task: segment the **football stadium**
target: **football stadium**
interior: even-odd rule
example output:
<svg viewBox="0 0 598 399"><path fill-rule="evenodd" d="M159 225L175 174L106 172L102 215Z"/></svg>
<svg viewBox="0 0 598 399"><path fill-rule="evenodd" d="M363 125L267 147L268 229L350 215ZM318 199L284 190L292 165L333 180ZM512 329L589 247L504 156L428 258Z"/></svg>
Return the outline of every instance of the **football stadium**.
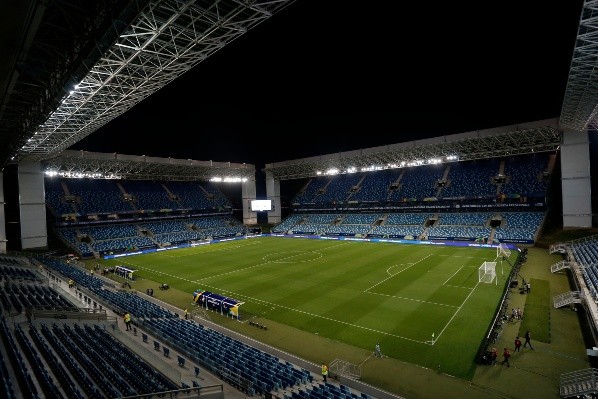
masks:
<svg viewBox="0 0 598 399"><path fill-rule="evenodd" d="M267 399L592 398L598 396L598 237L593 209L593 149L598 101L595 1L579 3L566 86L559 116L404 140L343 151L321 151L315 142L309 156L257 164L153 155L143 142L136 143L139 153L115 153L116 143L104 142L109 151L89 151L76 147L155 94L220 52L235 51L236 40L266 21L293 11L295 1L120 0L77 3L25 0L6 9L6 40L0 108L0 312L0 397L9 399L100 398L232 398L262 397ZM292 147L292 141L275 144Z"/></svg>

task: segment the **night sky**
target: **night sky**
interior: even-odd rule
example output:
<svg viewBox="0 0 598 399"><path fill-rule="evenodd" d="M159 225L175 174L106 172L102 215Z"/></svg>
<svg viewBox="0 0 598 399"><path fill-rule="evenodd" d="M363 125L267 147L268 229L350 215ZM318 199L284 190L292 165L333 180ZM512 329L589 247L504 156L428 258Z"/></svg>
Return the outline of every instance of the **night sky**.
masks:
<svg viewBox="0 0 598 399"><path fill-rule="evenodd" d="M462 2L316 1L298 0L231 43L161 90L72 147L90 151L255 164L259 171L266 163L370 147L556 117L560 115L582 4L580 0L534 3L536 7L521 5L522 1L486 2Z"/></svg>

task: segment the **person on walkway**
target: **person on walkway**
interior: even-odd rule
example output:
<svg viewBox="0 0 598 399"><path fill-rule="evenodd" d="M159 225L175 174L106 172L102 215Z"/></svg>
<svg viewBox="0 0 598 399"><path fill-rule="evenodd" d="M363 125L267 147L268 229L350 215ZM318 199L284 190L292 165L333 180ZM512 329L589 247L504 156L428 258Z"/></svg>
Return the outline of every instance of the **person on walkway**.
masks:
<svg viewBox="0 0 598 399"><path fill-rule="evenodd" d="M322 363L321 370L321 371L323 378L324 382L327 382L328 368L328 366L324 363Z"/></svg>
<svg viewBox="0 0 598 399"><path fill-rule="evenodd" d="M126 330L128 331L131 330L131 325L130 327L131 320L131 316L129 312L126 312L123 317L126 326Z"/></svg>
<svg viewBox="0 0 598 399"><path fill-rule="evenodd" d="M374 353L375 357L379 357L381 358L382 356L380 348L380 344L378 343L376 343L375 347L375 351Z"/></svg>
<svg viewBox="0 0 598 399"><path fill-rule="evenodd" d="M515 347L514 351L516 352L520 352L520 350L522 343L519 336L518 335L515 339L514 343Z"/></svg>
<svg viewBox="0 0 598 399"><path fill-rule="evenodd" d="M504 365L506 362L507 367L510 367L509 360L510 356L511 356L510 352L507 347L505 347L503 353L503 360L501 364L502 365Z"/></svg>
<svg viewBox="0 0 598 399"><path fill-rule="evenodd" d="M525 341L523 347L525 348L529 344L530 349L535 349L532 347L531 340L531 334L529 330L527 330L525 334Z"/></svg>
<svg viewBox="0 0 598 399"><path fill-rule="evenodd" d="M186 307L184 310L184 314L185 320L188 320L189 314L188 310Z"/></svg>
<svg viewBox="0 0 598 399"><path fill-rule="evenodd" d="M490 361L493 366L497 364L497 360L498 354L497 349L494 347L493 347L490 352Z"/></svg>

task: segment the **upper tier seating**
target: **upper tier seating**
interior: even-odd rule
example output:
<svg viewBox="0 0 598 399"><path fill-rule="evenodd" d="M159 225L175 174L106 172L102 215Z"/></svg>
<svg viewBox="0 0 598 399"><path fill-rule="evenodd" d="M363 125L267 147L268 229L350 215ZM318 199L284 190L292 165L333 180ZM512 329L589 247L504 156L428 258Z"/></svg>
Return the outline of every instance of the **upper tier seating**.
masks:
<svg viewBox="0 0 598 399"><path fill-rule="evenodd" d="M535 154L531 156L520 156L507 158L505 162L505 174L508 178L507 182L501 186L501 190L508 195L518 195L528 197L544 197L548 186L548 180L544 178L544 174L547 170L548 162L548 154Z"/></svg>
<svg viewBox="0 0 598 399"><path fill-rule="evenodd" d="M295 197L292 202L298 204L315 203L316 199L320 192L324 191L326 186L331 182L332 178L330 177L322 177L320 178L313 178L309 180L307 184Z"/></svg>
<svg viewBox="0 0 598 399"><path fill-rule="evenodd" d="M206 191L201 186L199 183L191 182L169 182L165 184L172 194L176 195L178 198L178 206L183 209L195 209L199 210L208 209L212 209L216 205L215 201L208 199Z"/></svg>
<svg viewBox="0 0 598 399"><path fill-rule="evenodd" d="M442 190L442 198L472 198L479 197L484 198L497 196L497 186L492 183L492 179L499 173L499 161L495 159L489 160L478 160L470 162L460 163L449 163L450 170L447 179L447 184Z"/></svg>
<svg viewBox="0 0 598 399"><path fill-rule="evenodd" d="M177 208L178 204L170 198L168 193L164 187L159 182L143 181L134 181L128 180L120 182L127 194L133 195L135 202L136 209L150 210L171 209Z"/></svg>
<svg viewBox="0 0 598 399"><path fill-rule="evenodd" d="M390 199L396 201L401 201L404 199L420 199L435 197L438 189L435 183L442 178L444 173L444 165L429 165L404 169L406 170L400 182L400 189L395 191L391 194Z"/></svg>
<svg viewBox="0 0 598 399"><path fill-rule="evenodd" d="M361 174L363 177L357 192L353 193L349 199L350 201L369 202L385 202L391 193L391 185L397 181L403 170L397 169L391 169L377 172L375 173L365 173Z"/></svg>
<svg viewBox="0 0 598 399"><path fill-rule="evenodd" d="M345 203L366 204L383 204L416 202L420 201L478 199L497 199L503 191L508 199L523 196L544 197L548 186L546 178L550 155L546 154L533 154L501 159L475 160L440 164L433 164L375 171L314 177L310 179L292 201L294 205L329 205Z"/></svg>
<svg viewBox="0 0 598 399"><path fill-rule="evenodd" d="M347 175L339 175L335 176L325 190L315 196L314 201L316 203L342 203L350 197L352 188L358 184L362 177L362 174L349 174Z"/></svg>
<svg viewBox="0 0 598 399"><path fill-rule="evenodd" d="M214 204L214 207L220 210L232 209L232 204L224 194L220 191L215 183L211 182L202 182L201 186L211 200Z"/></svg>

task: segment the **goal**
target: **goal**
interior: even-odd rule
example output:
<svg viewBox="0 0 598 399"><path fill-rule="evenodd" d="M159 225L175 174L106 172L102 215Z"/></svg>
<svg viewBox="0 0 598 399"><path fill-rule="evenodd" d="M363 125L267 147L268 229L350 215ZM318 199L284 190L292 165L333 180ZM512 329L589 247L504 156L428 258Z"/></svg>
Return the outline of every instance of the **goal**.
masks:
<svg viewBox="0 0 598 399"><path fill-rule="evenodd" d="M479 282L482 283L492 283L496 278L496 268L497 262L485 262L478 268Z"/></svg>
<svg viewBox="0 0 598 399"><path fill-rule="evenodd" d="M511 254L511 252L507 245L503 243L501 243L496 247L497 251L497 258L503 258L501 257L509 258L509 257Z"/></svg>

